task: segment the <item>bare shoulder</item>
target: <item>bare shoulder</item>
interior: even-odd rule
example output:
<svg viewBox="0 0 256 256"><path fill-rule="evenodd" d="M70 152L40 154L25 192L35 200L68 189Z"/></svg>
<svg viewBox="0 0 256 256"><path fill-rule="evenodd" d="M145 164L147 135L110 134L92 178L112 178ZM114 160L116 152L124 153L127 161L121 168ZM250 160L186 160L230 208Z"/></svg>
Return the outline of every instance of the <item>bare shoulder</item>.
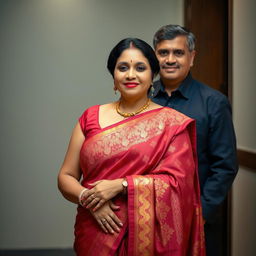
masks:
<svg viewBox="0 0 256 256"><path fill-rule="evenodd" d="M116 102L113 102L101 105L100 104L99 113L99 120L98 120L101 127L102 128L104 128L108 126L116 123L123 120L124 118L121 116L117 114L116 109Z"/></svg>
<svg viewBox="0 0 256 256"><path fill-rule="evenodd" d="M99 108L101 113L105 113L110 111L108 110L112 110L115 105L115 103L113 102L109 102L111 103L108 103L100 105L100 107Z"/></svg>

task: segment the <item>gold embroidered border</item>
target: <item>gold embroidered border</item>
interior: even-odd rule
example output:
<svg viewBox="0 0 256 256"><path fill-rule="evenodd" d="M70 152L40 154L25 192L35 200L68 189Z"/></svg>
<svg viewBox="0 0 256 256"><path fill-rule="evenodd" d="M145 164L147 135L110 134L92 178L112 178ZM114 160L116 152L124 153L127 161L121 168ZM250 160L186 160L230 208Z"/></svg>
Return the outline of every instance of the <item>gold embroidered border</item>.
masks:
<svg viewBox="0 0 256 256"><path fill-rule="evenodd" d="M160 232L160 240L165 247L170 240L173 235L174 231L174 229L169 226L167 221L167 217L170 212L171 208L163 199L168 188L170 188L170 184L169 184L160 178L155 178L154 182L156 198L156 215L159 222Z"/></svg>
<svg viewBox="0 0 256 256"><path fill-rule="evenodd" d="M134 179L134 189L135 191L134 196L135 203L134 207L135 211L135 240L134 247L135 255L140 256L140 255L147 256L154 256L154 242L153 244L154 238L154 197L153 182L153 178L140 176L136 176Z"/></svg>
<svg viewBox="0 0 256 256"><path fill-rule="evenodd" d="M114 127L115 128L108 129L90 138L86 143L83 150L83 154L87 161L91 166L95 165L98 161L98 159L107 159L116 154L128 150L131 146L145 142L152 138L161 134L166 127L171 127L176 125L180 125L189 119L189 118L173 110L163 108L160 112L155 113L155 112L149 114L142 117L131 120ZM148 118L150 114L152 118Z"/></svg>

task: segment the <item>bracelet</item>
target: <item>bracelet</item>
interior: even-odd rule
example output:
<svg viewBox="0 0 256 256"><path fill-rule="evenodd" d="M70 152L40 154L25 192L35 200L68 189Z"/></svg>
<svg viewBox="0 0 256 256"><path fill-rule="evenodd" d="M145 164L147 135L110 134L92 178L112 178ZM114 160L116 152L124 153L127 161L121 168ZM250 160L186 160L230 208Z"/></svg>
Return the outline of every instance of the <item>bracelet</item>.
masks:
<svg viewBox="0 0 256 256"><path fill-rule="evenodd" d="M83 193L87 190L89 189L85 188L80 192L80 193L78 197L79 204L82 206L83 206L82 197Z"/></svg>

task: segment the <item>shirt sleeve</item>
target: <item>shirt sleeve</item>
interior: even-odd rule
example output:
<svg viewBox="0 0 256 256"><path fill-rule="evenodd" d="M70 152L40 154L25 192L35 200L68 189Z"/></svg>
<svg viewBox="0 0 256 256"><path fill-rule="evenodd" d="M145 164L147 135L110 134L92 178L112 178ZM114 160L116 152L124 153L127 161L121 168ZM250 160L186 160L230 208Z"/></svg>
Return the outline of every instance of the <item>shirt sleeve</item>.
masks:
<svg viewBox="0 0 256 256"><path fill-rule="evenodd" d="M224 201L238 170L238 165L236 149L236 139L232 120L231 107L227 99L224 95L209 100L208 105L210 110L209 113L209 130L207 147L210 164L210 173L203 187L202 195L203 215L206 220L210 220L217 210L219 205Z"/></svg>

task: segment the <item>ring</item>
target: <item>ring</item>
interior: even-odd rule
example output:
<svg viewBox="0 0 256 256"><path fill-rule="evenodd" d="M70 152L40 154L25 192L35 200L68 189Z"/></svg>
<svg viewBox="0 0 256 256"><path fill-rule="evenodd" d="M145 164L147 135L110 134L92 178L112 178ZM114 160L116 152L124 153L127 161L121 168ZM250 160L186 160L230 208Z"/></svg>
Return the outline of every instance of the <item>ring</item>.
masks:
<svg viewBox="0 0 256 256"><path fill-rule="evenodd" d="M94 194L91 195L91 196L94 200L96 198Z"/></svg>
<svg viewBox="0 0 256 256"><path fill-rule="evenodd" d="M107 222L106 219L102 219L101 221L103 225L104 224Z"/></svg>

